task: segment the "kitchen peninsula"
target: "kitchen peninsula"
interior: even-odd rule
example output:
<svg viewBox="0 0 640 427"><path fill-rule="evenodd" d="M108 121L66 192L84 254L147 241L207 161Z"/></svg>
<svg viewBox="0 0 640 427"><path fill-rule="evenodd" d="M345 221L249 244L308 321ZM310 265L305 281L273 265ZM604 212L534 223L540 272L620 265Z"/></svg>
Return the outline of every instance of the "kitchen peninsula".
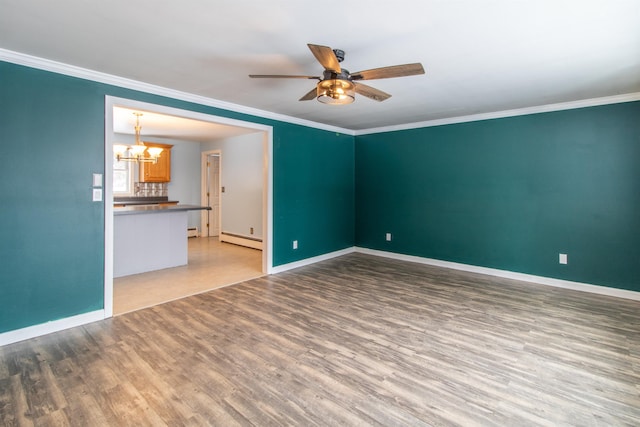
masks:
<svg viewBox="0 0 640 427"><path fill-rule="evenodd" d="M188 244L187 240L188 216L186 212L196 210L210 210L210 207L193 205L168 204L159 204L132 204L114 208L114 277L119 277L173 267L182 266L188 263Z"/></svg>

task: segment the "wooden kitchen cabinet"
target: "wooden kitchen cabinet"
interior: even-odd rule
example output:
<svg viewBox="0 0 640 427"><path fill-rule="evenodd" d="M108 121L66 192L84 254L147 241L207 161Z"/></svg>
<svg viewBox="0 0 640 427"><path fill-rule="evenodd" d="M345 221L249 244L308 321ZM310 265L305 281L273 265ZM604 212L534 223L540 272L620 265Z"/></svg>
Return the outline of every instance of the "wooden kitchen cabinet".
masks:
<svg viewBox="0 0 640 427"><path fill-rule="evenodd" d="M159 147L163 149L156 163L150 162L139 162L139 182L170 182L171 178L171 149L173 145L148 142L144 142L142 143L148 147ZM148 157L148 153L145 152L145 157Z"/></svg>

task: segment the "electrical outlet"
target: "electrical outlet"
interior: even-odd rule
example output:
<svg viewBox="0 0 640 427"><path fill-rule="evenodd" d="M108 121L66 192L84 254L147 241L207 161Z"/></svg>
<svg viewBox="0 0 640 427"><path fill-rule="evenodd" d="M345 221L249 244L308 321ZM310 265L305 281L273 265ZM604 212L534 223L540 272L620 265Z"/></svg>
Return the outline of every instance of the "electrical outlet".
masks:
<svg viewBox="0 0 640 427"><path fill-rule="evenodd" d="M102 189L98 188L94 188L93 190L92 188L92 201L102 201Z"/></svg>
<svg viewBox="0 0 640 427"><path fill-rule="evenodd" d="M254 233L254 228L252 227L250 227L250 234L253 235Z"/></svg>
<svg viewBox="0 0 640 427"><path fill-rule="evenodd" d="M392 239L392 234L390 233L386 233L386 241L391 241Z"/></svg>
<svg viewBox="0 0 640 427"><path fill-rule="evenodd" d="M560 253L559 256L559 263L562 264L568 264L568 259L567 254Z"/></svg>
<svg viewBox="0 0 640 427"><path fill-rule="evenodd" d="M295 239L292 243L292 247L294 250L298 249L298 241L296 240Z"/></svg>

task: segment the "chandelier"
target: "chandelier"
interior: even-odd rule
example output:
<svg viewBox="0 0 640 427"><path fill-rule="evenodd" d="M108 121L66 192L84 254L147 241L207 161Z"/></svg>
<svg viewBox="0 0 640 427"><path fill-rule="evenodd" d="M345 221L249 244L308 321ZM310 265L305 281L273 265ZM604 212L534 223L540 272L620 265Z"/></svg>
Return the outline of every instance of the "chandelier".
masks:
<svg viewBox="0 0 640 427"><path fill-rule="evenodd" d="M129 146L121 144L117 144L113 146L114 153L117 161L130 161L156 163L163 149L158 147L146 147L140 140L140 133L141 127L139 123L139 118L144 114L137 112L132 113L136 116L135 135L135 144Z"/></svg>

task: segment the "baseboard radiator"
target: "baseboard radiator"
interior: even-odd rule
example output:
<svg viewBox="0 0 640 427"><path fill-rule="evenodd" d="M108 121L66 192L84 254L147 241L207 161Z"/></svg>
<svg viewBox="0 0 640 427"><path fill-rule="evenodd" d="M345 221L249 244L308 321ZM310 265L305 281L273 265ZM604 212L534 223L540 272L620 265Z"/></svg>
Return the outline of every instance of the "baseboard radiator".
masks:
<svg viewBox="0 0 640 427"><path fill-rule="evenodd" d="M262 239L251 236L247 236L231 233L225 232L221 232L219 236L219 241L222 242L230 243L251 248L255 249L262 250Z"/></svg>
<svg viewBox="0 0 640 427"><path fill-rule="evenodd" d="M189 227L187 230L187 236L188 238L197 237L199 236L198 228L196 227Z"/></svg>

